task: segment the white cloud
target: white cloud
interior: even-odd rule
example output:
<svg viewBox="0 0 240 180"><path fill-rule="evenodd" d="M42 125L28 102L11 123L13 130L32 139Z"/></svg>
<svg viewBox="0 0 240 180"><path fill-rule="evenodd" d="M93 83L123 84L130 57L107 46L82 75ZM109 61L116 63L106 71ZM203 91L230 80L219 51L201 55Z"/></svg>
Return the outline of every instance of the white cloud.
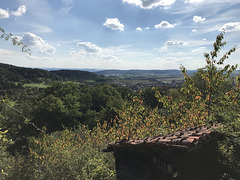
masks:
<svg viewBox="0 0 240 180"><path fill-rule="evenodd" d="M145 27L144 29L140 27L137 27L136 30L138 31L149 30L151 28L149 27Z"/></svg>
<svg viewBox="0 0 240 180"><path fill-rule="evenodd" d="M226 32L240 31L240 22L232 22L224 24L222 28L218 30L222 31L224 28Z"/></svg>
<svg viewBox="0 0 240 180"><path fill-rule="evenodd" d="M184 42L182 41L168 41L164 44L168 46L173 46L184 45Z"/></svg>
<svg viewBox="0 0 240 180"><path fill-rule="evenodd" d="M140 27L137 27L136 29L137 31L141 31L144 30Z"/></svg>
<svg viewBox="0 0 240 180"><path fill-rule="evenodd" d="M84 50L80 50L78 51L70 51L69 55L73 57L78 57L83 58L87 56L88 55L90 54L88 53Z"/></svg>
<svg viewBox="0 0 240 180"><path fill-rule="evenodd" d="M107 18L104 24L103 25L113 30L117 30L124 31L124 25L120 23L120 22L118 18Z"/></svg>
<svg viewBox="0 0 240 180"><path fill-rule="evenodd" d="M208 39L204 39L200 40L190 40L184 43L184 45L187 49L187 47L192 48L196 48L201 47L210 46L214 43L211 41L206 40Z"/></svg>
<svg viewBox="0 0 240 180"><path fill-rule="evenodd" d="M170 22L164 21L163 21L159 24L155 25L156 30L157 29L164 28L173 28L174 26L175 25L168 23Z"/></svg>
<svg viewBox="0 0 240 180"><path fill-rule="evenodd" d="M85 50L86 52L91 53L96 53L104 51L103 50L103 49L94 44L90 42L79 42L78 41L77 46Z"/></svg>
<svg viewBox="0 0 240 180"><path fill-rule="evenodd" d="M207 4L215 4L216 7L216 2L218 6L220 4L218 3L226 4L230 4L228 3L232 4L236 4L239 3L239 0L233 0L235 1L231 0L186 0L184 1L186 5L187 4L189 3L190 4L202 3Z"/></svg>
<svg viewBox="0 0 240 180"><path fill-rule="evenodd" d="M160 6L169 6L175 3L176 0L122 0L123 3L133 4L137 6L139 6L144 9L149 9Z"/></svg>
<svg viewBox="0 0 240 180"><path fill-rule="evenodd" d="M192 32L197 32L197 30L196 29L192 29Z"/></svg>
<svg viewBox="0 0 240 180"><path fill-rule="evenodd" d="M26 13L27 9L25 5L21 5L23 6L19 6L17 10L18 11L13 11L12 10L11 15L16 16L21 16ZM0 18L9 18L10 14L8 11L1 8L0 9Z"/></svg>
<svg viewBox="0 0 240 180"><path fill-rule="evenodd" d="M192 4L203 2L203 0L186 0L185 3L185 4L189 3Z"/></svg>
<svg viewBox="0 0 240 180"><path fill-rule="evenodd" d="M117 50L114 47L113 50L110 48L102 48L90 42L78 42L77 45L80 49L76 51L74 50L73 50L68 54L72 57L69 59L75 59L76 61L80 61L78 60L81 59L81 62L85 61L85 65L83 66L87 66L86 65L92 68L106 68L110 66L112 68L121 61L119 59L116 55L115 56L113 51Z"/></svg>
<svg viewBox="0 0 240 180"><path fill-rule="evenodd" d="M21 16L26 13L27 9L28 8L24 5L20 6L19 6L17 10L18 11L13 11L10 13L14 16Z"/></svg>
<svg viewBox="0 0 240 180"><path fill-rule="evenodd" d="M9 12L6 10L0 8L0 18L9 18Z"/></svg>
<svg viewBox="0 0 240 180"><path fill-rule="evenodd" d="M207 19L206 18L202 18L201 16L195 16L194 15L193 20L195 23L202 22L203 22Z"/></svg>
<svg viewBox="0 0 240 180"><path fill-rule="evenodd" d="M165 42L165 43L161 50L167 50L169 46L182 46L186 44L187 43L185 43L182 41L169 41Z"/></svg>
<svg viewBox="0 0 240 180"><path fill-rule="evenodd" d="M54 47L50 45L40 37L34 34L28 32L26 33L25 33L21 39L21 43L22 42L26 45L30 47L34 47L38 48L40 53L48 54L52 54L56 52L56 51L55 47Z"/></svg>
<svg viewBox="0 0 240 180"><path fill-rule="evenodd" d="M142 2L141 0L122 0L123 3L135 4L135 5L139 6L143 3Z"/></svg>

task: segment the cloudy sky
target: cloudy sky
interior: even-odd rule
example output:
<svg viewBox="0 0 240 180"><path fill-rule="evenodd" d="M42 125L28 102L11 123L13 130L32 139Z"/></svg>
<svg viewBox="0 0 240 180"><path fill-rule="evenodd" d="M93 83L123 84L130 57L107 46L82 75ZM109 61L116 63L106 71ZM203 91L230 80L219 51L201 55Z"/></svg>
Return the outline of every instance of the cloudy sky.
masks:
<svg viewBox="0 0 240 180"><path fill-rule="evenodd" d="M223 52L237 45L237 51L227 62L231 64L240 64L240 0L10 0L1 0L0 5L0 27L4 28L6 32L13 34L33 51L31 57L26 53L22 53L20 47L13 47L10 42L0 41L0 62L27 67L83 68L110 69L178 69L181 63L188 69L196 69L205 65L203 53L212 51L212 45L220 31L224 28L226 32L225 37L227 44L223 50Z"/></svg>

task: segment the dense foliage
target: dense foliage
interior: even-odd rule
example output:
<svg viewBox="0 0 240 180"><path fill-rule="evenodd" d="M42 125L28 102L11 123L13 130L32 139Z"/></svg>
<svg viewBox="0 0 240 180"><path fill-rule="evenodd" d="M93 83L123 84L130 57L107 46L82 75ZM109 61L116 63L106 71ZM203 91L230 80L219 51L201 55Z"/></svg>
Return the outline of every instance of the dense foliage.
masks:
<svg viewBox="0 0 240 180"><path fill-rule="evenodd" d="M57 71L52 71L50 72L59 76L62 77L69 79L73 81L78 81L93 80L97 80L101 78L99 77L95 74L90 72L77 70L59 70Z"/></svg>
<svg viewBox="0 0 240 180"><path fill-rule="evenodd" d="M159 88L147 88L135 92L125 87L116 87L106 84L84 85L77 82L49 81L46 87L24 86L25 81L20 81L24 84L16 88L17 80L35 73L37 78L41 77L49 79L48 73L38 70L29 71L25 69L21 71L7 65L1 66L2 78L1 90L7 87L11 89L14 85L14 93L6 91L1 95L0 114L0 179L73 179L94 180L115 179L114 156L110 153L101 153L109 142L118 140L143 138L173 132L177 130L200 125L209 125L220 122L222 126L218 130L222 137L218 143L219 165L222 171L222 179L240 179L240 118L239 113L240 89L239 78L234 80L230 78L231 73L236 69L238 65L224 65L227 58L234 52L235 48L229 50L217 61L221 49L225 45L223 32L218 35L210 53L205 55L206 61L206 66L198 70L193 76L189 76L186 69L181 65L181 69L186 81L180 89L163 90ZM61 72L62 76L67 77L69 72Z"/></svg>

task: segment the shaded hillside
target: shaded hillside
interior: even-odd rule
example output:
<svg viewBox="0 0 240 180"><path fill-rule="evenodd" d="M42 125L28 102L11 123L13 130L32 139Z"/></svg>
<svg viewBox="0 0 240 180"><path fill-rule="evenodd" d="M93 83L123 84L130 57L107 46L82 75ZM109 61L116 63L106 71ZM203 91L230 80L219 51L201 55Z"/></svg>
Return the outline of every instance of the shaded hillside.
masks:
<svg viewBox="0 0 240 180"><path fill-rule="evenodd" d="M14 66L12 65L0 63L0 76L1 80L7 81L20 82L26 83L27 82L34 82L53 81L60 81L64 79L48 71L40 69L27 68Z"/></svg>
<svg viewBox="0 0 240 180"><path fill-rule="evenodd" d="M56 71L49 71L52 73L56 75L61 77L66 78L73 81L82 81L91 80L95 80L99 79L98 75L94 73L85 71L75 70L58 70Z"/></svg>
<svg viewBox="0 0 240 180"><path fill-rule="evenodd" d="M40 68L42 69L50 71L54 71L65 70L70 70L83 71L92 72L96 72L104 70L105 69L92 69L78 68L50 68L42 67L44 68Z"/></svg>

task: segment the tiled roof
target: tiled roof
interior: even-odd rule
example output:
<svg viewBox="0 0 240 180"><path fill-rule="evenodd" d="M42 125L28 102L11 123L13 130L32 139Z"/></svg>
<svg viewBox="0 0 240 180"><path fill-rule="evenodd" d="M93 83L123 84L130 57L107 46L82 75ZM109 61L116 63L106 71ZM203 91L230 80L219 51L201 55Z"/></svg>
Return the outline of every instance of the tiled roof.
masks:
<svg viewBox="0 0 240 180"><path fill-rule="evenodd" d="M215 130L220 125L214 125L210 127L206 126L202 126L190 128L182 131L178 131L174 133L168 135L162 136L156 136L151 138L147 138L139 140L129 140L129 141L125 139L117 142L111 143L109 143L107 148L106 151L113 151L116 149L126 148L143 147L161 147L165 148L184 149L189 149L202 143L206 142L212 138L216 133Z"/></svg>

